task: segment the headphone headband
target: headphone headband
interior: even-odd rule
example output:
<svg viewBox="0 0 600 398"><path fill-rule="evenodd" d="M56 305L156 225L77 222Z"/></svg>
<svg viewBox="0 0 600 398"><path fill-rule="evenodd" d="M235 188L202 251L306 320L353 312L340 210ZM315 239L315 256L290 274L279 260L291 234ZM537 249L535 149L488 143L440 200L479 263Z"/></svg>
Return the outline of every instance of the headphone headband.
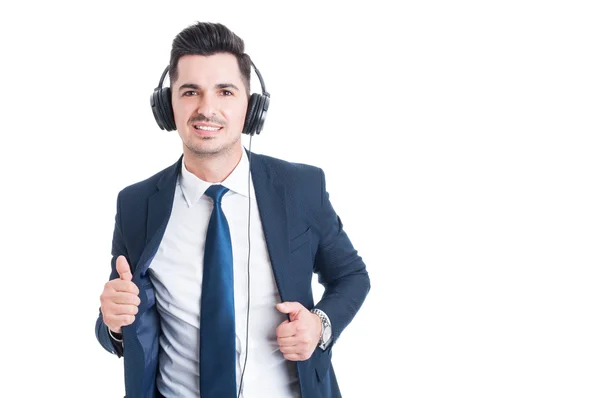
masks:
<svg viewBox="0 0 600 398"><path fill-rule="evenodd" d="M267 97L270 97L270 95L266 90L264 82L262 76L259 71L251 60L250 61L255 72L259 79L262 91L262 94Z"/></svg>

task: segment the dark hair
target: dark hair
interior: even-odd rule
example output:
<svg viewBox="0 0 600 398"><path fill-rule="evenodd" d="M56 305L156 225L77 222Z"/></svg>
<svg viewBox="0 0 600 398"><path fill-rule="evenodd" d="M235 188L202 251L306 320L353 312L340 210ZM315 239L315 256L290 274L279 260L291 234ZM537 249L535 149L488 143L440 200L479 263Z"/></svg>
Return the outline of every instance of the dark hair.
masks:
<svg viewBox="0 0 600 398"><path fill-rule="evenodd" d="M250 96L250 84L251 62L249 55L245 54L244 49L244 41L225 26L219 23L197 22L196 24L189 26L179 33L173 41L172 46L169 68L169 77L171 82L175 81L178 75L177 66L179 59L185 55L202 55L207 56L219 53L230 53L236 57L241 74L242 80L245 86L248 96Z"/></svg>

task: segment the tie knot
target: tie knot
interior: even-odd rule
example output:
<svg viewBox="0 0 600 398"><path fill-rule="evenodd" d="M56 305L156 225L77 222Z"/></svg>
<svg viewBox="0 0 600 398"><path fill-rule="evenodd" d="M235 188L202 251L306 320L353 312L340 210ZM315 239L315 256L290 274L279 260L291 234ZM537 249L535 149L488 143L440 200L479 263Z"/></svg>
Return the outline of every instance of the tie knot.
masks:
<svg viewBox="0 0 600 398"><path fill-rule="evenodd" d="M221 203L221 200L223 196L229 189L221 185L212 185L206 190L205 194L212 198L214 203Z"/></svg>

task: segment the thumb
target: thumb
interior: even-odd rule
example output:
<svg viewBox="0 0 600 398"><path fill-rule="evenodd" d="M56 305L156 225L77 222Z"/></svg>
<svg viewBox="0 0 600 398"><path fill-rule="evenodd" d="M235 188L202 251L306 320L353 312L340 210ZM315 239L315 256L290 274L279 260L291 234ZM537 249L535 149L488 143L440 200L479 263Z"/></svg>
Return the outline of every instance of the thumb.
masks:
<svg viewBox="0 0 600 398"><path fill-rule="evenodd" d="M302 311L306 308L301 304L297 302L284 302L276 305L276 308L281 312L285 314L290 314L291 320L295 320Z"/></svg>
<svg viewBox="0 0 600 398"><path fill-rule="evenodd" d="M119 275L121 280L131 281L132 279L132 275L129 264L128 263L125 257L121 255L117 258L116 265L116 269Z"/></svg>

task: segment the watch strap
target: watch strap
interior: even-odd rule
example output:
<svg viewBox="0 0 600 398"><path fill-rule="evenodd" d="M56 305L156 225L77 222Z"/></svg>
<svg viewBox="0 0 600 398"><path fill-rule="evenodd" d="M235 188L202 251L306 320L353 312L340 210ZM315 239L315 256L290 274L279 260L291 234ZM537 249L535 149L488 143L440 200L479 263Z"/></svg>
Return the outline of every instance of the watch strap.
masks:
<svg viewBox="0 0 600 398"><path fill-rule="evenodd" d="M321 319L322 325L321 334L319 340L319 347L324 350L327 348L331 340L332 335L331 332L329 337L326 341L323 339L326 328L329 328L331 331L331 323L327 314L323 311L317 308L314 308L309 311L315 314Z"/></svg>

